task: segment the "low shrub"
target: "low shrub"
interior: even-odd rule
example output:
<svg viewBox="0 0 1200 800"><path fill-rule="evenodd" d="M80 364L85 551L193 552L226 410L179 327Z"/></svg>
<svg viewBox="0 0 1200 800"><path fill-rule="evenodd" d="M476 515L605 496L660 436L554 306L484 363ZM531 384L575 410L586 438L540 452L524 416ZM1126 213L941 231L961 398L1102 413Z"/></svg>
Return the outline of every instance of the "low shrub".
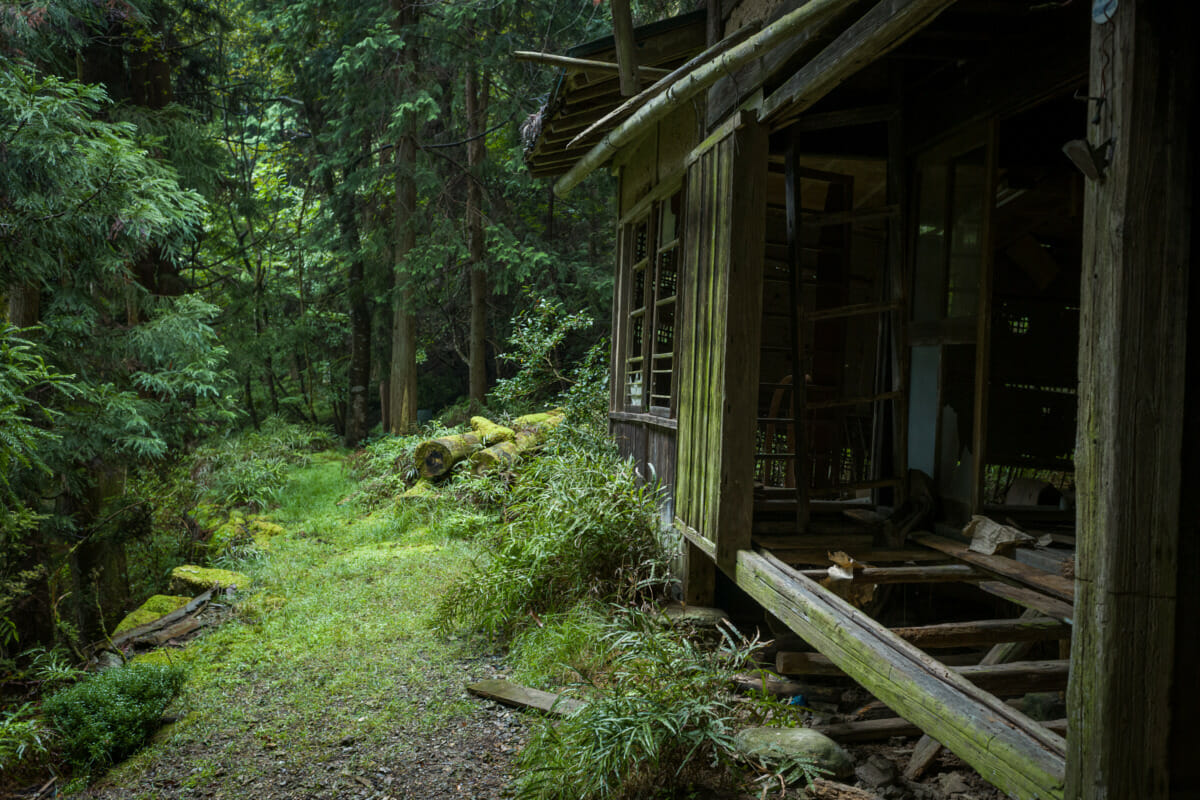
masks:
<svg viewBox="0 0 1200 800"><path fill-rule="evenodd" d="M630 464L620 459L610 441L591 441L581 445L562 438L539 457L526 462L506 495L506 524L495 526L485 544L485 553L443 597L439 608L445 628L459 623L493 635L509 636L537 615L560 613L584 599L634 602L657 589L666 576L667 557L658 538L657 493L654 487L638 482Z"/></svg>
<svg viewBox="0 0 1200 800"><path fill-rule="evenodd" d="M513 665L513 680L544 689L552 689L567 684L594 679L605 666L603 637L606 630L607 608L591 601L583 601L566 612L543 618L541 626L530 626L516 635L510 645L510 658Z"/></svg>
<svg viewBox="0 0 1200 800"><path fill-rule="evenodd" d="M604 669L568 690L587 702L580 710L553 724L542 724L518 758L522 770L515 786L515 796L524 800L579 800L618 798L737 796L746 776L734 744L735 732L746 725L761 724L770 714L778 725L782 708L778 703L745 702L734 695L734 676L749 669L760 644L724 630L724 643L719 649L696 645L661 618L636 611L623 611L610 622L603 637ZM819 773L812 764L793 760L780 768L808 779Z"/></svg>
<svg viewBox="0 0 1200 800"><path fill-rule="evenodd" d="M121 760L141 746L158 725L163 711L184 685L185 673L181 667L149 664L138 664L100 672L52 695L44 701L42 709L45 717L57 733L67 761L80 770L90 772Z"/></svg>
<svg viewBox="0 0 1200 800"><path fill-rule="evenodd" d="M47 753L50 733L44 726L31 703L25 703L17 707L0 712L0 771L10 773L27 758L40 756Z"/></svg>

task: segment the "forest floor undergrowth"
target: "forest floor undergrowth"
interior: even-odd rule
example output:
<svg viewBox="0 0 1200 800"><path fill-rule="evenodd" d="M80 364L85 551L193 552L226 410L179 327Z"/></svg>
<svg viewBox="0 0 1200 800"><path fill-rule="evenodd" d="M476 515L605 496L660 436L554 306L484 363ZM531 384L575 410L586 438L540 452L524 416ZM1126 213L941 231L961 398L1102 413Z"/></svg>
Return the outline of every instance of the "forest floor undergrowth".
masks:
<svg viewBox="0 0 1200 800"><path fill-rule="evenodd" d="M76 797L125 798L486 798L498 797L509 779L509 763L525 737L525 724L517 713L468 696L463 684L501 673L502 659L483 641L467 641L435 632L432 617L439 594L470 562L474 546L441 530L436 506L417 501L370 510L346 499L355 487L336 454L320 454L310 466L295 470L272 517L288 531L272 541L270 549L235 566L254 582L233 620L171 654L190 669L186 689L168 711L179 719L159 731L147 747Z"/></svg>

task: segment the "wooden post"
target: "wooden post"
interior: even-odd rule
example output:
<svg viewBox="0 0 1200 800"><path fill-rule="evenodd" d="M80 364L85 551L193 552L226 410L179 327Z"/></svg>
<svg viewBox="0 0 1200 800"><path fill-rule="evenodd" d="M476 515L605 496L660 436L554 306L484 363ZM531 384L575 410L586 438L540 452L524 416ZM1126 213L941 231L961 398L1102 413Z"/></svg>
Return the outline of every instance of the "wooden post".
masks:
<svg viewBox="0 0 1200 800"><path fill-rule="evenodd" d="M1160 798L1194 796L1197 781L1196 666L1180 658L1195 648L1197 589L1195 491L1196 463L1195 387L1196 348L1188 348L1189 277L1195 177L1194 147L1197 63L1192 35L1199 15L1195 4L1122 0L1110 19L1093 25L1089 94L1087 139L1109 156L1102 181L1087 181L1082 273L1077 450L1078 539L1076 613L1068 704L1069 716L1067 798ZM1184 431L1193 434L1186 449L1180 442Z"/></svg>
<svg viewBox="0 0 1200 800"><path fill-rule="evenodd" d="M729 253L720 254L727 270L724 333L717 345L724 348L723 386L719 387L720 405L712 409L721 421L720 497L716 547L718 566L732 575L739 550L750 547L753 512L753 490L762 297L762 281L765 240L767 148L767 128L752 117L733 134L732 177L728 199Z"/></svg>
<svg viewBox="0 0 1200 800"><path fill-rule="evenodd" d="M618 66L620 92L624 96L636 95L640 87L640 83L636 60L636 44L632 19L630 0L611 0L615 47Z"/></svg>

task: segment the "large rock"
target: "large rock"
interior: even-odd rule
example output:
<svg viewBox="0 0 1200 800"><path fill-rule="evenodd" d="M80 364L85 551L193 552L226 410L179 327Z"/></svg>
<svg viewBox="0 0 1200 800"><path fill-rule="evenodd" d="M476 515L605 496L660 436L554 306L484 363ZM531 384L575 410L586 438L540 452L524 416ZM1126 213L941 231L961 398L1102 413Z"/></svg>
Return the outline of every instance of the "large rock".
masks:
<svg viewBox="0 0 1200 800"><path fill-rule="evenodd" d="M749 757L755 758L767 763L774 763L788 757L809 759L818 767L827 770L835 777L847 777L853 774L854 768L851 758L835 741L819 732L808 728L782 728L752 727L741 730L736 737L736 745L740 752Z"/></svg>

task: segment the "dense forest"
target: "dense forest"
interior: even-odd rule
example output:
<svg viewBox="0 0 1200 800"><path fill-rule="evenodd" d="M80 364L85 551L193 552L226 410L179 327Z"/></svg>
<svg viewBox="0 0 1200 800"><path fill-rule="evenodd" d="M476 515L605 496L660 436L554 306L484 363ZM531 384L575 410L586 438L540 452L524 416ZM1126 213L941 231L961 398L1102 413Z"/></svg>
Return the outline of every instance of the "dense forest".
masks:
<svg viewBox="0 0 1200 800"><path fill-rule="evenodd" d="M380 432L408 432L422 410L483 403L491 385L515 369L503 356L514 318L565 308L575 313L567 358L579 357L605 334L611 285L612 220L609 188L601 183L556 204L546 184L529 178L523 168L520 125L541 103L556 74L509 57L517 47L559 50L609 31L607 9L599 4L454 0L443 2L113 2L67 1L0 4L0 287L6 314L0 350L1 629L6 647L55 636L82 642L97 631L94 575L105 575L106 543L144 524L150 505L146 480L207 436L277 417L329 426L351 447Z"/></svg>

